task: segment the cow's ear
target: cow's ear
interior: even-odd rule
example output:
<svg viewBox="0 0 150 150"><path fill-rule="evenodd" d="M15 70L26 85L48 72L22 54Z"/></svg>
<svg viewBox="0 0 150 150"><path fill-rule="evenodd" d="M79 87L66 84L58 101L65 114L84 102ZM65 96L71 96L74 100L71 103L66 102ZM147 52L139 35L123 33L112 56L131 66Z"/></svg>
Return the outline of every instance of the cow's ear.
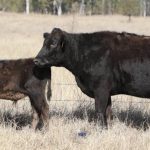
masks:
<svg viewBox="0 0 150 150"><path fill-rule="evenodd" d="M63 41L62 40L61 45L62 52L65 52L65 42Z"/></svg>
<svg viewBox="0 0 150 150"><path fill-rule="evenodd" d="M43 34L43 38L46 39L50 34L46 32L46 33Z"/></svg>
<svg viewBox="0 0 150 150"><path fill-rule="evenodd" d="M66 51L65 50L65 32L58 28L54 28L52 31L52 33L51 33L53 37L56 37L54 38L58 40L57 41L58 43L61 48L62 52Z"/></svg>
<svg viewBox="0 0 150 150"><path fill-rule="evenodd" d="M62 32L61 37L61 43L60 41L62 52L66 51L65 50L65 32Z"/></svg>
<svg viewBox="0 0 150 150"><path fill-rule="evenodd" d="M63 33L64 33L61 29L57 28L54 28L51 33L54 38L55 36L55 39L60 40L63 38Z"/></svg>

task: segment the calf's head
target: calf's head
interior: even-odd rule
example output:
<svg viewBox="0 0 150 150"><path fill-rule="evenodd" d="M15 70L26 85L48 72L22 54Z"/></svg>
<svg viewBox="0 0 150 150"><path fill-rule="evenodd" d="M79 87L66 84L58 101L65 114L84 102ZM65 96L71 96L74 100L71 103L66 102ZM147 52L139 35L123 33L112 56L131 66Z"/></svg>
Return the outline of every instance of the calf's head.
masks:
<svg viewBox="0 0 150 150"><path fill-rule="evenodd" d="M47 66L47 67L56 66L61 66L62 62L63 64L64 52L64 33L61 29L55 28L54 28L51 33L45 33L43 34L44 40L43 45L40 51L34 60L34 63L38 66L42 67Z"/></svg>

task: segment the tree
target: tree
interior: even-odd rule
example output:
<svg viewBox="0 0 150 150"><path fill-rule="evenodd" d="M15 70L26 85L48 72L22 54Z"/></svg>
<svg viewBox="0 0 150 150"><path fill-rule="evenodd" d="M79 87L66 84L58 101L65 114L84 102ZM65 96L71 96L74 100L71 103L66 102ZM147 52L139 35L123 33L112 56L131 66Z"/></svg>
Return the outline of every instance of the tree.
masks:
<svg viewBox="0 0 150 150"><path fill-rule="evenodd" d="M53 0L53 14L58 14L56 15L61 16L62 14L62 4L63 0Z"/></svg>
<svg viewBox="0 0 150 150"><path fill-rule="evenodd" d="M26 14L29 14L29 8L30 10L29 5L29 0L26 0Z"/></svg>
<svg viewBox="0 0 150 150"><path fill-rule="evenodd" d="M83 0L81 0L80 7L79 15L80 13L80 15L84 15L85 13L85 1Z"/></svg>
<svg viewBox="0 0 150 150"><path fill-rule="evenodd" d="M118 14L129 15L129 14L134 15L138 15L145 16L150 15L150 0L0 0L0 10L4 11L21 12L25 12L25 10L27 14L31 11L39 13L49 13L59 15L61 15L65 13L78 13L82 15L101 14L114 14L114 13Z"/></svg>
<svg viewBox="0 0 150 150"><path fill-rule="evenodd" d="M57 0L57 15L60 16L62 15L62 0Z"/></svg>
<svg viewBox="0 0 150 150"><path fill-rule="evenodd" d="M105 0L102 0L102 14L105 14Z"/></svg>

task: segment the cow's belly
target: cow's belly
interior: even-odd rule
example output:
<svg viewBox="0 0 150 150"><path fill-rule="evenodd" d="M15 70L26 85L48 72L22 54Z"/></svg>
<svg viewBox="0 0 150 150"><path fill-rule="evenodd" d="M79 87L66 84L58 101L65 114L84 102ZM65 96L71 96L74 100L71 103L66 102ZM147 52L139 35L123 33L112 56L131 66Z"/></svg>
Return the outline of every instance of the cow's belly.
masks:
<svg viewBox="0 0 150 150"><path fill-rule="evenodd" d="M81 90L83 93L92 98L94 98L94 94L93 91L92 91L87 87L89 86L84 85L84 84L79 78L75 76L76 81L78 86Z"/></svg>
<svg viewBox="0 0 150 150"><path fill-rule="evenodd" d="M0 86L0 99L3 99L15 101L19 100L25 97L27 96L23 93L18 91L17 82L14 81L16 80L5 78L2 76L1 75Z"/></svg>
<svg viewBox="0 0 150 150"><path fill-rule="evenodd" d="M146 60L142 62L130 62L130 61L123 64L122 65L121 71L122 71L121 77L122 87L125 95L126 94L135 96L144 97L150 97L150 61Z"/></svg>
<svg viewBox="0 0 150 150"><path fill-rule="evenodd" d="M0 99L5 99L15 101L19 100L25 97L26 97L26 95L22 93L18 92L10 91L6 91L4 92L0 92Z"/></svg>

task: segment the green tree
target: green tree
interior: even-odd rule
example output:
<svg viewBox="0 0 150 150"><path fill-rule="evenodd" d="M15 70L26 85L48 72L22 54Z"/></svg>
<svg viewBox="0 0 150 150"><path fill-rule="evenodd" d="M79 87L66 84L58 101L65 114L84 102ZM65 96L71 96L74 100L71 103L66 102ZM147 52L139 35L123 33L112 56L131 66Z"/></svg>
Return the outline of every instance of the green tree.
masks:
<svg viewBox="0 0 150 150"><path fill-rule="evenodd" d="M0 0L0 8L6 11L22 12L25 10L25 1L21 0L8 0L10 1L6 0Z"/></svg>
<svg viewBox="0 0 150 150"><path fill-rule="evenodd" d="M117 12L122 14L125 15L131 14L132 15L140 15L140 0L120 0L118 4L118 11Z"/></svg>
<svg viewBox="0 0 150 150"><path fill-rule="evenodd" d="M150 15L150 0L55 0L57 4L56 8L57 12L59 7L60 8L61 6L62 13L79 13L81 6L85 6L83 7L85 14L117 14L130 15L128 14L135 15ZM53 14L54 12L54 0L30 0L30 11L41 13L49 13ZM0 10L6 11L21 12L25 12L25 0L0 0ZM83 3L84 1L84 5Z"/></svg>

